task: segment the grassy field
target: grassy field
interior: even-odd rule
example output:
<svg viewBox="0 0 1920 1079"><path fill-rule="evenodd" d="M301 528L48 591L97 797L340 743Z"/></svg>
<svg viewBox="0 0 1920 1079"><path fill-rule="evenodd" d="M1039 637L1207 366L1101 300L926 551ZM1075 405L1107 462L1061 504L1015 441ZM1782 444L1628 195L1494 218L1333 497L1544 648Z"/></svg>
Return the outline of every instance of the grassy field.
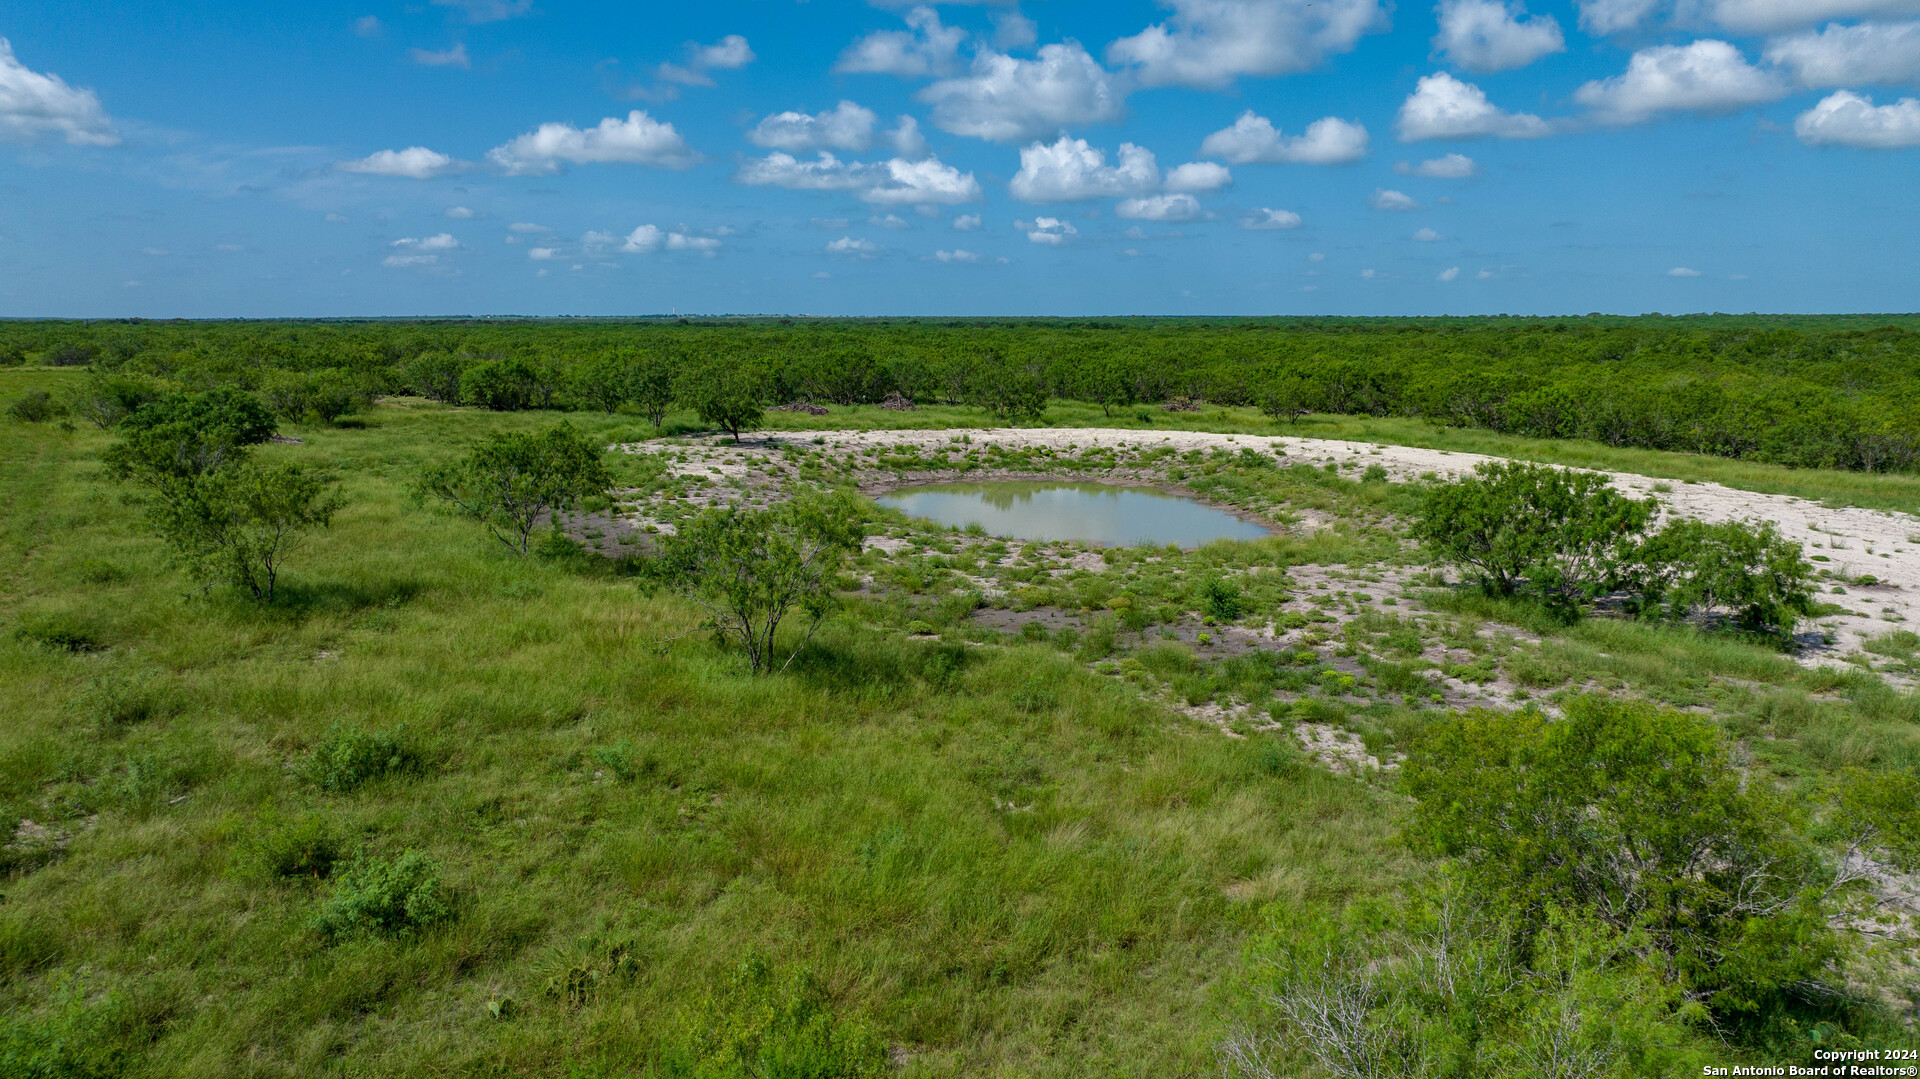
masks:
<svg viewBox="0 0 1920 1079"><path fill-rule="evenodd" d="M1111 678L1058 641L1006 637L958 650L902 632L919 599L853 604L784 675L758 678L699 634L693 609L643 591L596 558L516 559L472 524L414 504L407 491L419 469L485 432L551 423L551 415L484 413L397 401L343 428L286 428L304 442L262 448L265 459L301 461L334 476L346 508L293 562L283 598L263 609L225 595L193 596L141 525L137 500L103 473L104 432L0 421L0 827L14 834L0 914L0 1004L15 1042L92 1044L129 1075L633 1075L663 1052L707 990L750 954L818 977L834 1012L882 1036L905 1076L1211 1075L1243 949L1277 908L1327 907L1391 891L1424 870L1392 840L1398 796L1388 784L1275 761L1272 737L1233 738L1181 719L1159 687L1200 703L1248 692L1229 670L1196 663L1173 642ZM1812 783L1842 765L1915 766L1915 702L1866 675L1808 671L1760 647L1678 629L1619 623L1530 624L1526 608L1431 592L1426 609L1469 644L1484 622L1531 629L1541 640L1477 645L1490 667L1541 697L1588 683L1711 711L1786 783ZM1499 452L1886 507L1920 489L1913 478L1820 473L1374 421L1313 417L1284 432ZM452 917L414 936L330 941L311 927L333 884L273 872L274 852L322 833L347 857L420 851L442 867ZM1399 622L1369 607L1326 633L1379 687L1346 718L1373 751L1391 753L1435 711L1386 688ZM404 764L348 790L316 783L306 762L356 732L392 737ZM978 424L976 410L858 408L818 418L774 414L785 428ZM1313 488L1355 538L1379 516L1350 480ZM1264 416L1151 413L1151 426L1275 433ZM1310 498L1284 471L1275 479L1219 477L1213 497ZM574 413L569 419L608 443L651 435L643 419ZM1286 564L1333 561L1331 541L1253 551ZM0 401L71 373L0 371ZM1061 405L1048 418L1061 425L1150 426Z"/></svg>

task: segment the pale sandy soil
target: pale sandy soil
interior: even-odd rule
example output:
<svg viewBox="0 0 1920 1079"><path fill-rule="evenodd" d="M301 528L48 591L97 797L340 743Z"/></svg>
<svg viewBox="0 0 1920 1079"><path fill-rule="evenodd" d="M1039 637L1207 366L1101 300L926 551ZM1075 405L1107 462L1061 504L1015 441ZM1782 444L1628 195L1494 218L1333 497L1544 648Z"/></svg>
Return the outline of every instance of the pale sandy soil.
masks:
<svg viewBox="0 0 1920 1079"><path fill-rule="evenodd" d="M1832 648L1807 650L1801 657L1807 663L1829 662L1857 652L1862 641L1898 629L1915 629L1912 620L1920 616L1920 516L1854 508L1830 508L1790 496L1755 493L1712 483L1683 483L1618 472L1607 473L1614 487L1636 497L1657 496L1669 515L1710 521L1745 520L1773 522L1784 537L1801 542L1817 567L1851 579L1870 573L1882 583L1868 587L1844 583L1845 594L1832 594L1833 582L1826 582L1823 600L1847 607L1851 614L1822 617L1818 624L1834 639ZM1353 472L1378 463L1395 481L1470 473L1487 456L1404 446L1282 436L1092 428L1045 428L1041 429L986 429L770 432L736 446L721 440L685 445L642 443L619 447L630 452L689 451L694 460L675 464L675 472L706 475L727 485L748 485L780 467L767 459L785 445L818 447L849 453L872 447L951 448L962 435L975 446L990 444L1069 451L1103 447L1150 450L1168 446L1176 451L1249 448L1291 461L1322 465L1331 462Z"/></svg>

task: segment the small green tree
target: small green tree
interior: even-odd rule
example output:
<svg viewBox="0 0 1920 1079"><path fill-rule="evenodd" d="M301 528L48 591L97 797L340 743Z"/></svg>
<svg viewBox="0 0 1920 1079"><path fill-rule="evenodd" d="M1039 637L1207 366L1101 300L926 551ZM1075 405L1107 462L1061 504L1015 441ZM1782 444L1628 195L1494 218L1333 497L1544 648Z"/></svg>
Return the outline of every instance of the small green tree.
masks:
<svg viewBox="0 0 1920 1079"><path fill-rule="evenodd" d="M784 670L834 606L834 580L848 554L859 551L864 535L864 514L851 496L800 496L773 509L755 510L730 506L711 509L682 524L676 535L668 538L649 567L650 577L705 609L723 637L740 643L755 673L773 672L777 630L796 606L809 618L807 632L779 666Z"/></svg>
<svg viewBox="0 0 1920 1079"><path fill-rule="evenodd" d="M628 357L620 353L605 352L578 365L572 373L572 388L575 395L581 402L600 409L607 415L613 415L629 398L631 385Z"/></svg>
<svg viewBox="0 0 1920 1079"><path fill-rule="evenodd" d="M255 601L272 602L285 559L301 547L311 529L327 527L339 503L326 495L320 479L294 465L262 466L251 460L239 460L201 477L167 477L149 486L154 496L148 517L172 548L181 567L204 587L223 582L247 592Z"/></svg>
<svg viewBox="0 0 1920 1079"><path fill-rule="evenodd" d="M532 408L541 386L541 376L531 363L516 357L479 363L465 369L460 375L460 399L462 403L500 411L517 411Z"/></svg>
<svg viewBox="0 0 1920 1079"><path fill-rule="evenodd" d="M446 404L460 404L462 377L469 362L444 351L429 351L418 354L403 367L402 377L415 394Z"/></svg>
<svg viewBox="0 0 1920 1079"><path fill-rule="evenodd" d="M102 429L109 429L139 409L163 396L161 388L150 379L123 373L108 373L95 370L90 372L86 380L66 395L66 404L72 413Z"/></svg>
<svg viewBox="0 0 1920 1079"><path fill-rule="evenodd" d="M645 415L656 428L660 427L673 402L675 377L677 366L672 353L664 349L654 349L633 353L627 365L627 399Z"/></svg>
<svg viewBox="0 0 1920 1079"><path fill-rule="evenodd" d="M1014 423L1025 421L1037 422L1044 416L1050 397L1044 371L1038 364L1015 361L1000 361L981 373L975 387L978 403L1003 422Z"/></svg>
<svg viewBox="0 0 1920 1079"><path fill-rule="evenodd" d="M1489 594L1511 595L1522 580L1529 580L1553 606L1570 611L1611 584L1629 554L1631 544L1645 531L1658 509L1655 500L1634 500L1612 490L1605 475L1511 461L1481 463L1474 476L1428 487L1411 533L1442 558L1474 568Z"/></svg>
<svg viewBox="0 0 1920 1079"><path fill-rule="evenodd" d="M543 517L557 523L557 514L589 496L603 493L613 480L602 459L602 448L569 424L562 423L537 433L506 433L489 436L460 461L428 470L415 490L417 497L438 499L463 514L484 523L495 537L517 554L527 555L531 535Z"/></svg>
<svg viewBox="0 0 1920 1079"><path fill-rule="evenodd" d="M1833 977L1842 954L1842 940L1828 927L1826 901L1835 880L1801 836L1802 816L1766 783L1746 783L1729 761L1719 729L1700 717L1637 702L1582 695L1567 702L1565 718L1553 723L1537 712L1476 711L1443 719L1425 731L1403 774L1406 790L1415 800L1406 834L1419 851L1460 859L1476 889L1516 911L1539 911L1551 906L1588 911L1617 932L1641 934L1662 959L1663 976L1722 1014L1753 1013L1772 1007L1796 984Z"/></svg>
<svg viewBox="0 0 1920 1079"><path fill-rule="evenodd" d="M194 477L209 474L229 462L245 456L248 447L269 441L275 428L273 416L260 401L243 391L225 387L197 394L169 394L140 407L118 425L123 439L107 451L108 466L122 478Z"/></svg>
<svg viewBox="0 0 1920 1079"><path fill-rule="evenodd" d="M1640 546L1636 561L1644 608L1657 611L1663 602L1669 617L1683 617L1697 609L1711 616L1723 612L1738 628L1788 639L1801 616L1812 612L1811 565L1803 556L1802 544L1782 538L1772 523L1731 521L1709 524L1693 519L1675 520Z"/></svg>
<svg viewBox="0 0 1920 1079"><path fill-rule="evenodd" d="M739 443L741 432L759 427L764 421L765 377L759 370L737 357L714 357L683 372L676 388L678 398L696 412L703 423L725 430Z"/></svg>
<svg viewBox="0 0 1920 1079"><path fill-rule="evenodd" d="M1282 373L1269 373L1261 378L1254 388L1253 397L1260 411L1276 420L1284 419L1291 424L1310 411L1312 386L1297 375Z"/></svg>

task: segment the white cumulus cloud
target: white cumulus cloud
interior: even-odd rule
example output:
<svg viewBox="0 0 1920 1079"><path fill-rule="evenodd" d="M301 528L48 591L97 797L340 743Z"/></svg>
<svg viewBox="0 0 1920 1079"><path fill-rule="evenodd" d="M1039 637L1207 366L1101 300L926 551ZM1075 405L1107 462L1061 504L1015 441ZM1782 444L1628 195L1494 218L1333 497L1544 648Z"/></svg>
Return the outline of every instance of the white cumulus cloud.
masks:
<svg viewBox="0 0 1920 1079"><path fill-rule="evenodd" d="M662 250L696 252L710 257L721 248L722 242L717 238L697 236L678 230L668 231L650 224L637 227L627 235L619 250L629 253L649 254ZM611 243L614 237L597 234L588 234L600 242Z"/></svg>
<svg viewBox="0 0 1920 1079"><path fill-rule="evenodd" d="M843 161L823 150L811 161L800 160L780 151L745 163L736 178L742 183L754 186L774 186L795 190L854 191L865 201L886 205L957 204L978 201L983 197L980 186L972 173L964 173L931 157L916 161L896 158L877 163Z"/></svg>
<svg viewBox="0 0 1920 1079"><path fill-rule="evenodd" d="M949 250L937 250L932 257L941 262L977 263L983 258L980 254L962 249Z"/></svg>
<svg viewBox="0 0 1920 1079"><path fill-rule="evenodd" d="M825 249L827 253L833 255L869 258L880 252L881 248L871 240L846 236L827 244Z"/></svg>
<svg viewBox="0 0 1920 1079"><path fill-rule="evenodd" d="M1373 209L1400 212L1415 210L1421 208L1414 199L1399 190L1376 188L1369 200L1369 204Z"/></svg>
<svg viewBox="0 0 1920 1079"><path fill-rule="evenodd" d="M1030 242L1043 245L1058 246L1065 243L1067 239L1078 235L1078 230L1068 221L1051 217L1040 217L1032 222L1016 221L1015 228L1026 232Z"/></svg>
<svg viewBox="0 0 1920 1079"><path fill-rule="evenodd" d="M1892 24L1830 25L1818 32L1774 39L1764 53L1768 61L1792 73L1796 82L1806 87L1833 87L1867 84L1907 85L1920 83L1920 21Z"/></svg>
<svg viewBox="0 0 1920 1079"><path fill-rule="evenodd" d="M952 223L952 229L959 231L976 231L982 227L982 217L977 214L966 214L955 217Z"/></svg>
<svg viewBox="0 0 1920 1079"><path fill-rule="evenodd" d="M72 145L113 146L121 139L93 90L73 88L56 74L33 72L17 59L8 40L0 36L0 141L27 143L45 136L57 136Z"/></svg>
<svg viewBox="0 0 1920 1079"><path fill-rule="evenodd" d="M1175 12L1170 19L1112 43L1107 50L1108 61L1133 68L1136 78L1145 86L1182 85L1217 89L1242 76L1269 76L1306 71L1318 66L1326 56L1350 51L1364 34L1387 27L1387 10L1379 0L1161 0Z"/></svg>
<svg viewBox="0 0 1920 1079"><path fill-rule="evenodd" d="M565 122L549 122L488 152L487 161L511 175L538 175L558 172L563 164L625 163L677 169L686 169L701 160L670 123L654 120L645 110L632 110L626 119L604 118L598 125L583 130Z"/></svg>
<svg viewBox="0 0 1920 1079"><path fill-rule="evenodd" d="M1117 205L1116 214L1122 219L1167 222L1191 221L1201 216L1201 205L1191 194L1169 193L1125 200Z"/></svg>
<svg viewBox="0 0 1920 1079"><path fill-rule="evenodd" d="M1702 276L1700 271L1687 267L1682 266L1680 267L1675 267L1667 271L1666 275L1670 277L1681 278L1692 278Z"/></svg>
<svg viewBox="0 0 1920 1079"><path fill-rule="evenodd" d="M1036 142L1021 150L1021 167L1009 184L1010 194L1029 203L1066 202L1100 197L1138 195L1153 191L1160 186L1160 174L1152 152L1129 142L1121 144L1116 165L1107 166L1105 151L1093 147L1085 140L1062 136L1052 144Z"/></svg>
<svg viewBox="0 0 1920 1079"><path fill-rule="evenodd" d="M1248 109L1229 127L1208 135L1202 142L1202 155L1222 158L1233 164L1265 163L1340 164L1357 160L1366 154L1370 138L1363 125L1333 117L1325 117L1310 124L1301 136L1285 136L1266 118Z"/></svg>
<svg viewBox="0 0 1920 1079"><path fill-rule="evenodd" d="M746 38L737 34L727 35L712 45L689 44L685 50L685 62L679 63L663 62L656 67L655 74L662 82L688 86L710 87L715 83L708 72L712 70L735 70L746 66L757 59Z"/></svg>
<svg viewBox="0 0 1920 1079"><path fill-rule="evenodd" d="M1299 214L1285 210L1279 210L1263 207L1240 221L1239 227L1251 230L1284 230L1298 228L1303 222Z"/></svg>
<svg viewBox="0 0 1920 1079"><path fill-rule="evenodd" d="M1439 242L1445 239L1441 233L1429 227L1424 227L1415 232L1411 237L1414 241L1426 243Z"/></svg>
<svg viewBox="0 0 1920 1079"><path fill-rule="evenodd" d="M848 100L842 100L834 109L812 115L794 111L786 111L767 116L746 133L746 138L755 145L792 152L805 152L824 148L858 152L867 149L878 117L874 112Z"/></svg>
<svg viewBox="0 0 1920 1079"><path fill-rule="evenodd" d="M1796 119L1794 129L1798 139L1810 145L1838 145L1874 149L1894 149L1920 146L1920 99L1909 97L1890 105L1874 106L1871 98L1843 90L1828 96Z"/></svg>
<svg viewBox="0 0 1920 1079"><path fill-rule="evenodd" d="M1705 18L1732 32L1742 34L1773 33L1813 26L1823 22L1842 19L1880 19L1920 14L1920 0L1694 0L1683 10L1693 19Z"/></svg>
<svg viewBox="0 0 1920 1079"><path fill-rule="evenodd" d="M1477 165L1471 157L1457 153L1449 153L1439 157L1426 160L1416 164L1403 161L1395 163L1394 171L1399 174L1438 179L1467 179L1477 174Z"/></svg>
<svg viewBox="0 0 1920 1079"><path fill-rule="evenodd" d="M1707 38L1684 46L1654 46L1634 53L1624 75L1588 82L1575 91L1574 100L1591 109L1595 118L1609 124L1637 124L1665 111L1723 112L1784 97L1788 88L1777 74L1751 66L1732 44Z"/></svg>
<svg viewBox="0 0 1920 1079"><path fill-rule="evenodd" d="M1479 87L1443 72L1421 78L1414 92L1401 106L1396 123L1399 138L1403 143L1431 139L1467 139L1483 137L1518 138L1537 138L1551 133L1550 125L1536 115L1504 111L1493 105Z"/></svg>
<svg viewBox="0 0 1920 1079"><path fill-rule="evenodd" d="M449 156L420 146L414 146L401 150L381 150L365 158L335 163L334 168L348 173L424 180L463 171L467 166Z"/></svg>
<svg viewBox="0 0 1920 1079"><path fill-rule="evenodd" d="M1547 14L1527 18L1524 3L1504 3L1499 0L1443 0L1438 8L1439 31L1432 41L1435 50L1456 65L1471 72L1495 72L1527 66L1544 56L1565 51L1564 39L1557 21Z"/></svg>
<svg viewBox="0 0 1920 1079"><path fill-rule="evenodd" d="M1443 282L1450 282L1456 280L1459 276L1461 271L1459 267L1452 267L1443 271L1436 276L1436 280Z"/></svg>
<svg viewBox="0 0 1920 1079"><path fill-rule="evenodd" d="M900 115L897 120L895 127L885 133L886 142L893 150L896 156L912 159L927 156L928 146L925 138L920 131L917 120L909 115Z"/></svg>
<svg viewBox="0 0 1920 1079"><path fill-rule="evenodd" d="M1232 184L1233 180L1230 170L1225 166L1209 161L1198 161L1181 164L1168 172L1164 184L1166 190L1172 192L1209 192L1219 190Z"/></svg>
<svg viewBox="0 0 1920 1079"><path fill-rule="evenodd" d="M967 75L937 82L918 92L917 99L931 106L934 125L955 134L1001 142L1037 137L1069 126L1117 121L1123 113L1124 94L1111 75L1077 43L1044 45L1033 60L1022 60L987 49L977 54Z"/></svg>
<svg viewBox="0 0 1920 1079"><path fill-rule="evenodd" d="M462 220L471 219L476 216L474 211L464 206L453 206L444 211L444 216L453 219Z"/></svg>
<svg viewBox="0 0 1920 1079"><path fill-rule="evenodd" d="M842 53L833 70L838 73L861 74L888 74L906 78L936 77L951 74L956 69L958 49L968 36L964 29L943 26L935 8L919 5L904 16L908 29L903 31L878 31L857 40Z"/></svg>

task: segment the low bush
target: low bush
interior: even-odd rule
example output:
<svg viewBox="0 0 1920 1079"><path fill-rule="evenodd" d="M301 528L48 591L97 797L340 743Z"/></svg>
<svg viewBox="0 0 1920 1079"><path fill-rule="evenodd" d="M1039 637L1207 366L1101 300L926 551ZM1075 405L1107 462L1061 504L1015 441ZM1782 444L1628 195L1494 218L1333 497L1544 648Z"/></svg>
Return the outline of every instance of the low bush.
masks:
<svg viewBox="0 0 1920 1079"><path fill-rule="evenodd" d="M271 880L295 880L318 881L328 878L344 856L343 844L335 829L324 817L311 814L292 820L285 820L271 814L248 848L246 868L253 874Z"/></svg>
<svg viewBox="0 0 1920 1079"><path fill-rule="evenodd" d="M451 917L451 911L440 876L440 864L411 848L390 861L362 854L337 878L331 891L311 920L311 928L322 937L336 940L368 935L395 936L420 930Z"/></svg>
<svg viewBox="0 0 1920 1079"><path fill-rule="evenodd" d="M722 985L709 991L698 1004L682 1012L654 1074L663 1079L875 1079L892 1073L884 1043L862 1024L835 1016L819 983L803 968L779 976L765 959L753 955L743 962Z"/></svg>
<svg viewBox="0 0 1920 1079"><path fill-rule="evenodd" d="M374 731L336 723L296 768L301 776L322 789L344 794L372 781L391 777L417 774L425 769L423 756L408 738L404 726L387 731Z"/></svg>
<svg viewBox="0 0 1920 1079"><path fill-rule="evenodd" d="M9 417L17 421L33 423L45 422L63 414L65 410L43 389L35 388L30 390L10 403L6 410Z"/></svg>

